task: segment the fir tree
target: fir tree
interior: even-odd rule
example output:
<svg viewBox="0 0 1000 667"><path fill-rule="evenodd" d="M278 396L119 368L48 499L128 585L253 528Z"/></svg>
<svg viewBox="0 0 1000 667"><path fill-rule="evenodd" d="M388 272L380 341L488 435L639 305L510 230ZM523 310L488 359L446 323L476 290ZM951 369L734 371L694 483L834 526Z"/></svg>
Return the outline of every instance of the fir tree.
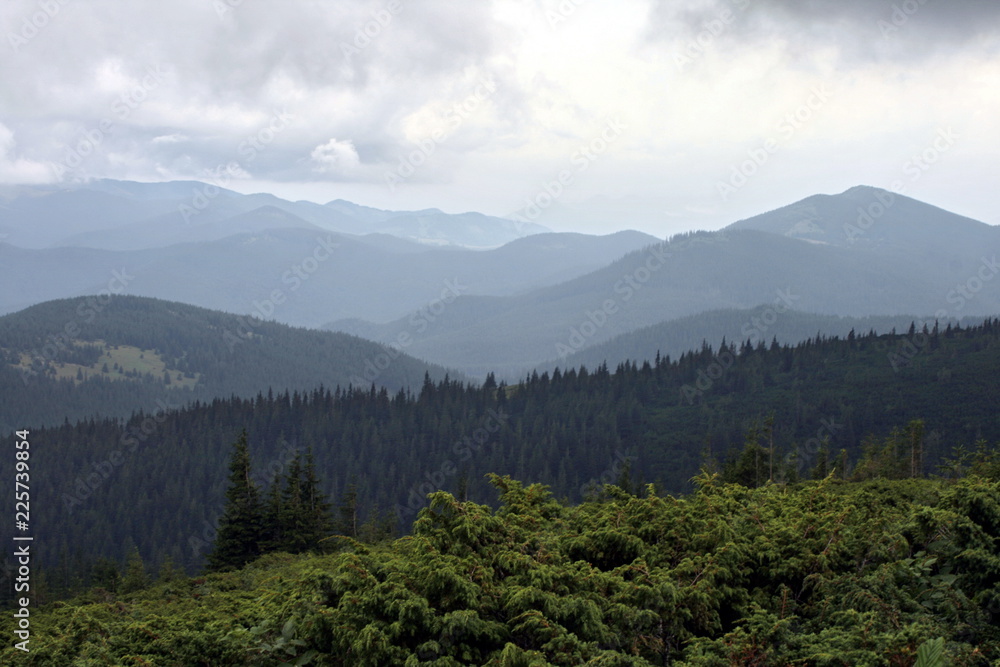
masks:
<svg viewBox="0 0 1000 667"><path fill-rule="evenodd" d="M144 589L149 586L150 580L145 568L142 558L137 548L133 547L128 557L125 573L121 580L119 587L119 591L124 594Z"/></svg>
<svg viewBox="0 0 1000 667"><path fill-rule="evenodd" d="M157 576L157 583L167 583L182 578L184 575L183 571L176 566L172 557L169 556L163 560L159 568Z"/></svg>
<svg viewBox="0 0 1000 667"><path fill-rule="evenodd" d="M111 560L106 558L100 558L94 564L91 571L91 585L97 587L103 588L110 592L117 591L120 581L120 574L118 564Z"/></svg>
<svg viewBox="0 0 1000 667"><path fill-rule="evenodd" d="M240 567L260 556L260 544L262 537L263 519L258 487L251 477L251 464L245 428L235 443L230 463L229 487L226 493L227 504L222 515L213 551L208 556L207 567L211 572Z"/></svg>
<svg viewBox="0 0 1000 667"><path fill-rule="evenodd" d="M311 449L307 452L304 469L302 469L300 486L303 511L303 541L307 549L317 549L321 541L335 532L331 511L332 505L321 490L319 481L316 475L313 454Z"/></svg>
<svg viewBox="0 0 1000 667"><path fill-rule="evenodd" d="M283 543L281 549L290 553L300 553L306 549L307 545L305 534L306 530L306 524L305 509L302 495L301 476L302 472L301 457L297 454L289 465L281 495L280 522L279 529L284 535Z"/></svg>
<svg viewBox="0 0 1000 667"><path fill-rule="evenodd" d="M264 525L261 544L261 553L288 550L284 540L285 533L282 522L284 506L282 490L282 480L279 474L275 473L270 485L263 509L263 521Z"/></svg>
<svg viewBox="0 0 1000 667"><path fill-rule="evenodd" d="M357 503L357 491L356 484L352 482L342 496L339 508L340 521L337 530L339 533L353 538L357 537L358 533L357 514L358 516Z"/></svg>

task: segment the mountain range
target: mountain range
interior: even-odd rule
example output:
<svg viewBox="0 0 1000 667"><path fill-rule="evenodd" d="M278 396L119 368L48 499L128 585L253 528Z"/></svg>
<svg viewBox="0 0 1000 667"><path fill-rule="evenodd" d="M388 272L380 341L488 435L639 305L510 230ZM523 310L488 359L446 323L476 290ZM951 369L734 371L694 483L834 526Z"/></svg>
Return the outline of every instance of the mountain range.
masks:
<svg viewBox="0 0 1000 667"><path fill-rule="evenodd" d="M387 234L432 246L497 247L517 238L550 230L540 225L489 216L473 212L454 215L435 209L412 211L389 211L363 206L343 200L333 200L324 205L306 201L293 202L265 193L246 195L209 183L190 181L147 183L103 179L83 183L53 186L0 186L0 235L6 235L7 242L20 247L36 249L71 246L116 250L132 250L160 247L184 242L217 240L241 233L252 233L270 229L292 227L354 235Z"/></svg>
<svg viewBox="0 0 1000 667"><path fill-rule="evenodd" d="M337 200L325 206L304 202L286 202L270 195L242 195L221 189L204 209L185 224L177 207L191 207L182 196L211 190L205 184L183 183L146 184L99 181L90 186L67 190L21 187L0 192L0 264L12 275L31 277L0 284L0 313L11 312L45 301L110 291L177 301L240 314L252 314L299 326L318 326L335 319L356 318L387 322L441 298L466 293L509 295L579 276L657 239L637 232L623 232L604 237L549 233L543 228L473 213L453 216L436 211L392 213ZM438 246L417 242L406 235L417 227L435 230ZM502 247L477 251L457 245L463 239L469 243L494 244Z"/></svg>
<svg viewBox="0 0 1000 667"><path fill-rule="evenodd" d="M732 225L720 231L683 234L629 254L603 268L565 282L521 294L502 297L463 294L437 320L425 327L414 327L415 314L382 325L345 321L329 323L328 328L388 342L405 332L413 336L410 354L481 376L490 370L514 375L642 328L717 310L771 308L775 325L789 309L822 316L804 328L813 332L823 329L825 317L896 317L896 324L915 318L954 319L1000 312L1000 280L992 280L1000 270L996 256L1000 248L999 229L881 189L858 187L836 196L817 196ZM718 340L723 333L707 325L686 338ZM684 349L666 340L665 349ZM731 336L741 335L742 325Z"/></svg>
<svg viewBox="0 0 1000 667"><path fill-rule="evenodd" d="M141 295L292 324L343 332L406 349L406 353L481 379L491 372L513 379L539 366L553 367L588 349L614 363L637 352L677 354L697 341L742 338L749 329L795 343L806 332L873 328L856 318L879 318L874 329L900 327L915 319L961 320L1000 312L1000 281L996 281L1000 229L898 194L861 185L836 195L817 195L712 232L690 232L663 241L632 230L604 236L546 232L543 228L477 214L448 215L437 211L389 212L336 200L325 205L285 201L271 195L243 195L206 184L187 182L156 184L100 181L64 189L24 186L0 191L0 263L10 275L31 277L0 284L0 312L12 312L48 300L105 292ZM636 331L684 319L634 347ZM714 311L727 311L728 324L722 332ZM769 317L763 327L753 324L754 310Z"/></svg>

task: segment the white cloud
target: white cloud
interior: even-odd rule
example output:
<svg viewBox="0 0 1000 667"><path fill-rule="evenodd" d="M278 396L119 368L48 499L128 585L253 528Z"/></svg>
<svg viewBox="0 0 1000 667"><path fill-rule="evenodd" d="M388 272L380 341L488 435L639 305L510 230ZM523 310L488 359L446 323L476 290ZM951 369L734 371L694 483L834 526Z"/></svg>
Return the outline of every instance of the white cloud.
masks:
<svg viewBox="0 0 1000 667"><path fill-rule="evenodd" d="M188 137L180 133L172 133L172 134L156 136L151 140L155 144L170 144L184 142L189 140Z"/></svg>
<svg viewBox="0 0 1000 667"><path fill-rule="evenodd" d="M376 20L386 0L333 3L292 0L280 4L243 2L218 16L210 0L176 0L168 5L107 0L65 3L48 25L19 50L6 52L0 79L0 182L54 180L52 169L108 119L115 125L66 177L197 178L233 161L244 167L247 188L272 183L277 194L311 192L316 200L353 197L378 208L428 207L509 214L560 172L611 116L621 116L629 130L565 190L566 205L597 196L655 202L642 229L662 235L692 227L715 227L816 192L834 192L859 183L883 185L938 127L952 127L965 138L911 193L945 207L960 201L964 215L998 220L990 161L1000 150L1000 59L996 0L935 0L924 3L886 39L877 21L892 18L892 1L852 0L621 0L611 3L554 0L404 1L392 20ZM814 86L826 84L834 95L729 202L719 199L715 186L734 164L778 131L783 118L802 104ZM407 186L390 192L383 179L411 149L437 134L444 136ZM496 92L456 128L450 110L473 92L483 76L496 81ZM0 36L37 10L37 0L0 1ZM278 109L295 119L261 150L246 148ZM718 35L703 32L724 7L734 16ZM674 57L700 37L701 52L681 69ZM629 214L603 220L606 231L633 225ZM343 45L354 45L368 26L362 49L345 59ZM150 72L163 72L135 96ZM690 217L670 217L665 211L691 211Z"/></svg>
<svg viewBox="0 0 1000 667"><path fill-rule="evenodd" d="M12 131L0 122L0 183L27 184L35 184L48 183L56 180L56 170L52 165L26 159L16 156L16 143Z"/></svg>
<svg viewBox="0 0 1000 667"><path fill-rule="evenodd" d="M310 155L315 165L315 170L321 173L342 175L350 173L360 165L360 159L354 144L349 140L340 141L335 138L332 138L327 142L314 148Z"/></svg>

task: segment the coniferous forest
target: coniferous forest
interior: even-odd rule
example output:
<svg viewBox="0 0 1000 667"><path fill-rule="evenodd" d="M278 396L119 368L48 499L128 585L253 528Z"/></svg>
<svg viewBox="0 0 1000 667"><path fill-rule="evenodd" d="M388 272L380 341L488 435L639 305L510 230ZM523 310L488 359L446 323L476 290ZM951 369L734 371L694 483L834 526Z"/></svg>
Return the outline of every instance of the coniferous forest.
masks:
<svg viewBox="0 0 1000 667"><path fill-rule="evenodd" d="M634 486L654 483L660 493L686 493L702 465L735 471L733 479L754 485L808 478L817 467L861 474L877 449L920 452L884 475L914 477L939 473L958 447L970 454L983 444L1000 442L1000 423L992 387L1000 358L1000 322L991 319L979 326L918 333L852 335L845 339L812 339L796 346L729 344L647 363L533 374L514 386L489 379L482 385L426 377L418 392L338 387L199 402L181 410L137 413L129 420L95 418L31 433L48 451L36 462L40 493L51 501L39 505L39 518L53 529L38 557L56 590L71 589L88 562L101 557L123 562L133 547L156 566L168 558L191 574L201 568L222 514L229 447L242 427L246 429L254 479L264 492L295 460L311 452L324 494L337 504L349 495L361 524L404 533L431 492L443 489L482 503L494 497L484 475L494 473L550 485L556 498L577 502L627 469ZM746 442L757 443L752 462L746 460ZM914 420L923 421L919 434L911 433ZM12 461L2 461L0 472L7 473Z"/></svg>
<svg viewBox="0 0 1000 667"><path fill-rule="evenodd" d="M1000 667L1000 197L1000 0L485 0L78 1L0 0L0 492L0 667Z"/></svg>
<svg viewBox="0 0 1000 667"><path fill-rule="evenodd" d="M279 658L311 664L907 664L939 646L968 665L994 659L1000 575L997 454L1000 429L991 388L1000 359L1000 320L976 326L812 339L795 346L728 343L649 363L534 373L515 384L425 379L419 392L349 387L197 402L182 410L69 423L30 434L48 450L37 460L39 520L51 530L34 554L48 644L32 658L54 665L71 653L113 662L131 657L135 641L97 638L154 636L163 646L135 660L207 650L206 664L272 664Z"/></svg>
<svg viewBox="0 0 1000 667"><path fill-rule="evenodd" d="M573 507L557 501L547 488L493 475L489 478L499 495L498 509L435 491L405 538L371 543L344 536L306 556L272 551L242 568L189 578L165 567L151 585L140 560L133 557L125 574L68 602L55 602L33 617L37 639L23 664L388 665L992 665L1000 658L1000 484L996 461L978 464L965 479L839 481L833 473L819 481L749 487L723 483L718 474L698 474L693 492L681 497L658 494L652 485L631 492L607 485L599 497ZM5 614L2 623L8 635L14 620ZM11 661L16 649L8 648L1 655Z"/></svg>

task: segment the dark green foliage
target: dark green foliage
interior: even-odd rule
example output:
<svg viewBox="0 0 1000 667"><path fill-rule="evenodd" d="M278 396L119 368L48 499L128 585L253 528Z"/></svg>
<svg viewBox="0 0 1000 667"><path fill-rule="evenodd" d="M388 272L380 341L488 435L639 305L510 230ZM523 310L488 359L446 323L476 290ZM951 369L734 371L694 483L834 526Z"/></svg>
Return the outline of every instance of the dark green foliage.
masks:
<svg viewBox="0 0 1000 667"><path fill-rule="evenodd" d="M489 480L501 495L498 510L437 491L416 519L410 536L382 545L347 544L337 553L311 556L267 555L238 571L167 582L122 598L103 590L32 613L35 642L26 656L7 646L0 659L28 665L60 665L84 658L102 664L276 665L281 663L365 667L417 665L607 665L641 667L817 666L932 667L947 664L989 667L1000 659L1000 541L1000 483L976 477L956 481L903 479L845 483L828 479L792 487L770 484L755 488L722 484L716 475L702 474L689 496L632 495L608 486L605 500L572 507L556 502L546 487L492 475ZM15 619L4 614L0 631L8 633Z"/></svg>
<svg viewBox="0 0 1000 667"><path fill-rule="evenodd" d="M321 548L321 543L332 535L335 530L331 516L331 506L320 487L320 481L316 475L313 457L310 450L304 465L299 454L292 460L284 477L275 476L267 495L264 507L263 533L261 541L261 552L281 551L289 553L300 553Z"/></svg>
<svg viewBox="0 0 1000 667"><path fill-rule="evenodd" d="M244 430L234 444L230 464L229 486L226 492L226 505L219 523L218 535L212 550L208 555L207 564L209 570L223 570L241 567L259 556L261 552L261 541L264 529L263 514L258 487L253 478L246 431Z"/></svg>
<svg viewBox="0 0 1000 667"><path fill-rule="evenodd" d="M354 538L358 536L358 496L356 484L351 482L342 496L338 510L340 518L337 527L338 532L343 535Z"/></svg>
<svg viewBox="0 0 1000 667"><path fill-rule="evenodd" d="M761 433L760 427L755 424L748 431L744 447L741 453L731 453L723 468L721 478L725 483L734 483L753 488L761 486L768 482L773 481L773 462L770 448L766 448L760 443Z"/></svg>
<svg viewBox="0 0 1000 667"><path fill-rule="evenodd" d="M230 487L227 493L227 503L213 551L208 558L208 570L217 570L240 566L262 554L278 551L294 554L321 548L321 543L330 538L334 531L330 510L331 506L320 488L311 451L307 456L304 466L299 454L292 459L284 476L276 474L262 503L253 481L245 430L236 445L231 466ZM238 478L234 479L236 467L240 470Z"/></svg>
<svg viewBox="0 0 1000 667"><path fill-rule="evenodd" d="M90 581L93 586L103 588L109 591L113 592L117 591L120 583L121 576L118 564L106 558L99 558L94 564L91 569Z"/></svg>
<svg viewBox="0 0 1000 667"><path fill-rule="evenodd" d="M924 475L924 443L925 425L922 420L912 420L904 430L894 429L881 443L870 437L866 439L863 446L862 455L855 468L853 478L859 480L876 478L893 479L916 478Z"/></svg>
<svg viewBox="0 0 1000 667"><path fill-rule="evenodd" d="M131 593L145 588L149 585L150 580L145 568L143 561L137 549L133 548L128 557L126 566L126 570L121 580L118 591L123 594Z"/></svg>
<svg viewBox="0 0 1000 667"><path fill-rule="evenodd" d="M491 502L491 490L482 477L488 470L550 485L557 497L579 502L588 487L619 481L627 459L632 487L651 482L667 493L684 493L703 462L703 452L737 452L734 469L748 486L767 483L773 473L776 482L811 478L823 440L828 440L827 471L842 478L843 457L831 454L846 449L852 478L910 478L913 468L913 431L895 429L919 418L925 422L918 464L924 474L934 472L955 445L974 453L977 441L1000 442L1000 422L992 388L1000 368L1000 323L991 320L978 328L949 328L938 350L921 349L908 366L895 373L886 355L908 341L902 336L856 335L855 341L814 340L797 347L737 349L732 366L689 404L683 392L718 355L711 347L659 363L536 374L517 385L489 389L451 380L427 383L418 395L375 388L318 388L308 392L266 392L249 399L217 399L167 414L139 413L125 423L99 418L31 432L47 453L31 461L38 480L38 522L47 528L46 548L38 552L38 565L50 570L50 584L56 593L89 583L89 564L101 556L124 564L131 539L153 572L167 556L190 574L202 568L223 510L228 447L235 430L245 424L264 505L275 473L283 479L294 457L312 450L321 493L341 507L350 483L356 483L349 533L386 534L385 517L393 517L397 533L406 529L433 490L451 490L479 503ZM863 460L862 441L869 433L878 452L890 438L896 453L872 469ZM987 449L956 465L962 473L1000 469ZM738 460L754 423L760 428L752 455ZM0 456L0 475L11 479L13 459Z"/></svg>

